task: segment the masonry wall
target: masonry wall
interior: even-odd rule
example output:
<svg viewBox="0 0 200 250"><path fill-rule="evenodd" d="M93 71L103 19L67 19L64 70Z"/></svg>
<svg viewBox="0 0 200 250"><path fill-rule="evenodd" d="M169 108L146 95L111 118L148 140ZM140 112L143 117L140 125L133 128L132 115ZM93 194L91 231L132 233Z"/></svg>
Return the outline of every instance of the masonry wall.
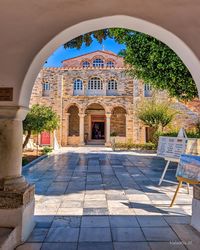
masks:
<svg viewBox="0 0 200 250"><path fill-rule="evenodd" d="M60 117L60 127L56 133L59 144L63 146L70 144L78 144L79 138L79 118L78 113L86 113L85 120L85 132L89 138L91 126L90 116L87 112L87 107L93 103L100 104L103 108L103 114L109 113L112 114L111 119L111 133L116 132L122 137L126 136L126 141L130 140L136 143L145 143L145 127L137 117L136 112L139 104L144 98L144 86L142 81L135 80L125 75L124 68L98 68L81 69L76 67L72 68L68 67L62 67L58 68L43 68L37 78L32 93L30 106L37 103L52 107ZM181 127L189 128L193 126L198 119L199 115L197 111L200 104L195 103L196 110L191 108L192 104L188 105L188 106L173 99L171 100L167 94L168 93L162 91L153 93L161 100L170 100L173 106L181 112L176 117L171 127L178 129ZM88 80L94 76L98 77L102 80L105 92L103 96L87 96L87 90ZM109 79L115 79L118 84L117 96L110 95L106 95L107 86ZM83 80L83 89L81 94L76 96L73 95L73 84L75 79L79 78ZM48 96L42 96L42 84L49 81L51 88ZM67 134L67 113L69 113L73 114L69 116L70 123L69 136ZM75 104L77 110L69 108ZM123 113L122 109L126 113L126 117Z"/></svg>
<svg viewBox="0 0 200 250"><path fill-rule="evenodd" d="M117 135L117 136L121 136L125 137L126 135L126 112L123 108L117 107L113 109L111 117L111 134L114 133L118 134Z"/></svg>

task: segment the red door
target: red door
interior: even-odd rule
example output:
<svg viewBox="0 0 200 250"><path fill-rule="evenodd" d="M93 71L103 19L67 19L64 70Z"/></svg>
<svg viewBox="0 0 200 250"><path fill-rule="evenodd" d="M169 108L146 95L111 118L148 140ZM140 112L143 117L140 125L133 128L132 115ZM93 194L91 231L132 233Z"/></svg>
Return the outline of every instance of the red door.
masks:
<svg viewBox="0 0 200 250"><path fill-rule="evenodd" d="M50 145L50 133L45 131L41 133L41 145Z"/></svg>

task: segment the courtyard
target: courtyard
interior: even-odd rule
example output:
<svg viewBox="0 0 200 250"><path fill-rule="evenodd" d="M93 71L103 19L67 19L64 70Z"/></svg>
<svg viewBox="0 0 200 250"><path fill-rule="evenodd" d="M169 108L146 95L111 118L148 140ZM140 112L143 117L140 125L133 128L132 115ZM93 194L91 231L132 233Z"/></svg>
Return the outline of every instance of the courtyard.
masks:
<svg viewBox="0 0 200 250"><path fill-rule="evenodd" d="M194 229L190 225L192 194L192 186L188 196L186 188L182 188L173 207L168 208L175 191L176 185L163 182L161 186L157 185L165 164L164 160L152 154L144 154L132 152L114 152L107 147L90 147L76 147L63 148L55 154L46 158L29 168L24 168L23 173L28 181L35 184L36 190L35 220L36 226L26 243L18 247L17 250L33 249L38 250L64 250L102 250L163 249L197 249L200 242L199 233ZM176 181L175 177L176 165L171 163L170 169L167 173L166 178L172 181Z"/></svg>

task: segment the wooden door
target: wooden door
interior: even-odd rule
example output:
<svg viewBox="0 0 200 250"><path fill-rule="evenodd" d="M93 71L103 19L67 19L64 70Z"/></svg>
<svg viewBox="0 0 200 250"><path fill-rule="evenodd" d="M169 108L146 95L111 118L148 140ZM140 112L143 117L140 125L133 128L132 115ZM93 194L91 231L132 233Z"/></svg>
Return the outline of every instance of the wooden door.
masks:
<svg viewBox="0 0 200 250"><path fill-rule="evenodd" d="M50 145L50 133L46 131L45 131L41 133L41 141L40 139L41 143L39 144L44 145Z"/></svg>

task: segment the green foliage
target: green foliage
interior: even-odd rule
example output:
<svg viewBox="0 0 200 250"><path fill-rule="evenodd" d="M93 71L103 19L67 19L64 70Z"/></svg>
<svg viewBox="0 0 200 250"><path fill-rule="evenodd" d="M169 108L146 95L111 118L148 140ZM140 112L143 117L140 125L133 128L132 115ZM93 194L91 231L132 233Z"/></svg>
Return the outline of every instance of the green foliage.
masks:
<svg viewBox="0 0 200 250"><path fill-rule="evenodd" d="M31 134L35 133L36 134L40 133L43 131L52 131L58 128L59 124L59 119L56 113L56 112L53 111L51 107L48 107L43 105L35 104L37 105L33 105L30 111L23 122L23 128L24 132L27 132L27 136L24 142L23 147L24 148L28 142L29 138L30 138Z"/></svg>
<svg viewBox="0 0 200 250"><path fill-rule="evenodd" d="M200 136L200 118L199 118L195 125L197 134Z"/></svg>
<svg viewBox="0 0 200 250"><path fill-rule="evenodd" d="M118 135L117 132L116 133L115 131L111 133L110 136L114 136L113 137Z"/></svg>
<svg viewBox="0 0 200 250"><path fill-rule="evenodd" d="M168 102L158 102L155 98L151 98L153 99L144 100L140 105L137 111L137 117L146 125L155 129L156 132L160 127L163 131L163 128L167 126L173 119L175 115L177 112L173 110L170 106Z"/></svg>
<svg viewBox="0 0 200 250"><path fill-rule="evenodd" d="M176 137L178 136L178 132L180 131L177 130L172 130L167 132L157 131L154 135L153 142L156 146L157 144L158 146L159 136L163 136ZM200 133L197 132L199 131L191 130L186 130L186 134L188 138L200 138Z"/></svg>
<svg viewBox="0 0 200 250"><path fill-rule="evenodd" d="M129 74L151 84L155 88L161 90L167 90L170 96L176 97L177 99L188 100L194 99L198 95L196 86L194 82L190 73L179 57L167 46L161 42L154 38L142 33L135 32L133 35L129 36L129 40L125 39L126 47L123 53L126 63L130 65Z"/></svg>
<svg viewBox="0 0 200 250"><path fill-rule="evenodd" d="M28 159L23 157L22 160L22 166L24 166L29 163Z"/></svg>
<svg viewBox="0 0 200 250"><path fill-rule="evenodd" d="M200 138L200 134L198 132L192 131L186 131L186 134L188 138ZM159 135L160 136L164 136L177 137L178 135L178 131L173 131L169 132L162 132L164 133L160 132Z"/></svg>
<svg viewBox="0 0 200 250"><path fill-rule="evenodd" d="M42 150L42 154L47 154L52 152L53 150L53 148L49 147L44 147Z"/></svg>
<svg viewBox="0 0 200 250"><path fill-rule="evenodd" d="M108 37L110 37L109 33L109 29L102 29L104 30L93 31L95 32L90 32L86 34L84 34L64 44L64 48L75 48L80 49L84 43L85 46L90 46L94 38L100 43L101 43Z"/></svg>
<svg viewBox="0 0 200 250"><path fill-rule="evenodd" d="M137 144L130 142L126 142L128 143L115 143L115 149L130 150L130 149L139 150L154 150L156 149L156 145L154 143L150 143L149 141L149 143L141 144Z"/></svg>
<svg viewBox="0 0 200 250"><path fill-rule="evenodd" d="M33 105L30 111L27 115L23 123L23 127L24 131L31 131L34 133L40 133L45 130L48 131L52 131L59 127L59 120L57 115L56 112L53 111L51 107L48 107L43 105L35 104L37 105Z"/></svg>
<svg viewBox="0 0 200 250"><path fill-rule="evenodd" d="M94 38L100 43L108 37L114 38L116 42L126 45L126 48L119 54L124 57L125 61L129 66L129 74L135 77L151 84L156 89L163 90L167 90L170 95L179 99L186 100L190 100L198 96L197 88L190 73L179 57L167 46L160 41L146 34L141 33L121 28L112 28L92 32L85 34L74 39L64 45L65 48L76 48L80 49L83 44L87 46L91 45Z"/></svg>

